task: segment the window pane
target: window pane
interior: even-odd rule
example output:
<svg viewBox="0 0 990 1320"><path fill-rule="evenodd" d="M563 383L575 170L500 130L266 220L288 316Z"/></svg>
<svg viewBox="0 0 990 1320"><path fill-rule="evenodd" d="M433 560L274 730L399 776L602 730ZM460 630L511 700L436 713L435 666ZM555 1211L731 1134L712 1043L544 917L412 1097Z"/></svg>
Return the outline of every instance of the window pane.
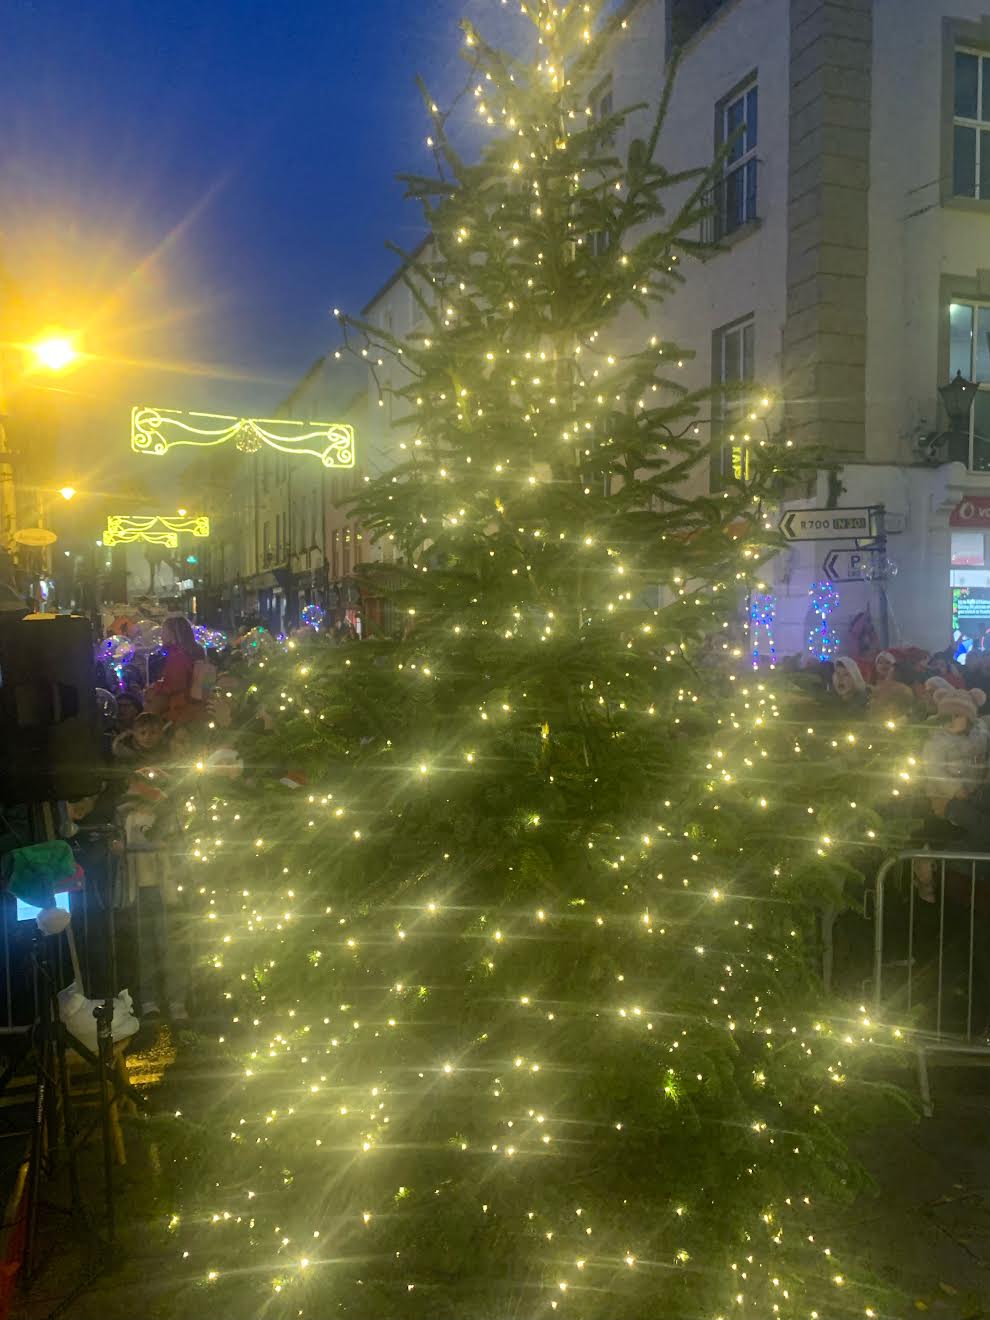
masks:
<svg viewBox="0 0 990 1320"><path fill-rule="evenodd" d="M753 379L755 374L754 359L755 326L751 322L742 328L742 353L741 378L748 381Z"/></svg>
<svg viewBox="0 0 990 1320"><path fill-rule="evenodd" d="M957 52L955 58L955 115L975 120L978 116L979 56L962 52Z"/></svg>
<svg viewBox="0 0 990 1320"><path fill-rule="evenodd" d="M744 98L732 102L726 109L725 116L725 137L727 142L732 141L729 157L729 161L737 161L746 151L745 132L738 132L744 124Z"/></svg>
<svg viewBox="0 0 990 1320"><path fill-rule="evenodd" d="M746 95L746 133L747 149L751 150L756 148L758 140L758 88L754 86Z"/></svg>
<svg viewBox="0 0 990 1320"><path fill-rule="evenodd" d="M976 129L955 125L954 133L953 191L955 195L972 197L976 196Z"/></svg>
<svg viewBox="0 0 990 1320"><path fill-rule="evenodd" d="M740 166L727 175L725 181L724 227L726 234L734 231L746 220L746 166Z"/></svg>
<svg viewBox="0 0 990 1320"><path fill-rule="evenodd" d="M979 197L984 198L990 198L990 131L981 131L980 136Z"/></svg>
<svg viewBox="0 0 990 1320"><path fill-rule="evenodd" d="M723 339L722 379L725 383L737 381L741 378L742 361L741 356L741 336L739 330L724 332Z"/></svg>
<svg viewBox="0 0 990 1320"><path fill-rule="evenodd" d="M954 377L958 371L966 378L970 378L973 368L972 357L973 309L970 304L952 303L949 310L950 324L950 376Z"/></svg>
<svg viewBox="0 0 990 1320"><path fill-rule="evenodd" d="M972 378L979 382L990 382L990 307L980 307L977 314L976 333L973 345L974 373Z"/></svg>
<svg viewBox="0 0 990 1320"><path fill-rule="evenodd" d="M972 466L974 471L990 471L990 391L981 390L977 392L973 410L973 459Z"/></svg>
<svg viewBox="0 0 990 1320"><path fill-rule="evenodd" d="M984 535L982 531L951 531L951 557L950 562L952 567L983 567L985 563Z"/></svg>
<svg viewBox="0 0 990 1320"><path fill-rule="evenodd" d="M753 220L757 218L757 161L754 157L745 164L745 199L744 216L745 220Z"/></svg>

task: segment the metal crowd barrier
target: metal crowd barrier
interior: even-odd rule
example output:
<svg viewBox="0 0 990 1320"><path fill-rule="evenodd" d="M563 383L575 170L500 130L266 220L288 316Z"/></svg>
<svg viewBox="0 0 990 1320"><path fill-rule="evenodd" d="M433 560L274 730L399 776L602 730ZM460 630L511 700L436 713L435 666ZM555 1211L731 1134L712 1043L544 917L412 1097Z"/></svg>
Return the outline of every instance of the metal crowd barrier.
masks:
<svg viewBox="0 0 990 1320"><path fill-rule="evenodd" d="M880 867L875 883L873 986L874 1011L880 1016L885 990L885 972L899 966L905 969L906 1010L910 1012L916 1005L918 937L917 919L920 908L927 908L936 914L934 1026L915 1033L919 1086L924 1114L931 1118L933 1109L927 1057L936 1052L982 1057L990 1063L990 1042L986 1039L987 1015L990 1009L990 921L985 931L979 931L977 919L977 896L981 889L987 894L987 912L990 916L990 853L967 853L918 850L903 851L886 859ZM896 867L919 860L933 864L934 904L929 904L918 895L912 864L907 875L907 945L904 959L885 963L885 923L888 883ZM955 933L963 936L964 949L946 948L946 869L968 886L967 917ZM964 986L965 1032L960 1019L953 1030L945 1029L947 980L962 973ZM983 993L974 995L974 982L982 983Z"/></svg>

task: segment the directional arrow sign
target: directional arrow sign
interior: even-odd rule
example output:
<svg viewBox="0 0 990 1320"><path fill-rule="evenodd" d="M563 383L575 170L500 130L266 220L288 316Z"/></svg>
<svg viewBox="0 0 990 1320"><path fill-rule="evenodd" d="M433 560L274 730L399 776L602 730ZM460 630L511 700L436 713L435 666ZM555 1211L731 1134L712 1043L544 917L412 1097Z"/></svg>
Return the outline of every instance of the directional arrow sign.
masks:
<svg viewBox="0 0 990 1320"><path fill-rule="evenodd" d="M877 533L877 517L875 508L858 508L818 509L791 510L783 514L777 526L788 541L835 540L875 537Z"/></svg>
<svg viewBox="0 0 990 1320"><path fill-rule="evenodd" d="M826 577L835 582L863 581L863 570L867 562L867 555L859 551L851 550L835 550L828 553L825 558L823 568Z"/></svg>

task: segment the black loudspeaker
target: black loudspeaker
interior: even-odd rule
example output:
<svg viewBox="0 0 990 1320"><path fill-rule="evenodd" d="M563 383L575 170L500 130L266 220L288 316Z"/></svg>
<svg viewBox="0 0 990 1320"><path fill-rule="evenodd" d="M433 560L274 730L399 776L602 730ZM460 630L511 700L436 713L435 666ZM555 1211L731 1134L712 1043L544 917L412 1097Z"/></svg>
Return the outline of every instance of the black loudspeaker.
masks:
<svg viewBox="0 0 990 1320"><path fill-rule="evenodd" d="M89 620L78 616L38 615L7 621L0 614L0 803L32 803L61 800L73 801L99 791L104 774L99 715L97 704L92 632Z"/></svg>

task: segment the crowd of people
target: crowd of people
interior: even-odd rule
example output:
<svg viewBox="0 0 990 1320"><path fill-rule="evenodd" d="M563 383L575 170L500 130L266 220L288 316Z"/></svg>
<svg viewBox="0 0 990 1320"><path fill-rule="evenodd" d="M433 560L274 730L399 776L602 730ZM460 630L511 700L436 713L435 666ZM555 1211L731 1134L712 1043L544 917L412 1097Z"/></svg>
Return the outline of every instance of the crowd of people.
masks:
<svg viewBox="0 0 990 1320"><path fill-rule="evenodd" d="M111 671L108 661L101 661L97 676L103 699L105 770L100 793L69 805L65 833L79 850L100 851L87 843L87 825L113 826L108 892L113 906L119 981L134 992L142 1021L167 1017L177 1024L188 1020L191 964L188 918L184 908L183 859L177 801L201 751L205 751L218 713L214 694L218 658L201 647L189 619L175 614L161 624L161 646L146 670L131 662ZM89 859L88 873L106 864L98 854ZM106 949L93 959L106 975Z"/></svg>
<svg viewBox="0 0 990 1320"><path fill-rule="evenodd" d="M983 713L990 691L990 656L973 653L962 667L948 651L927 655L915 648L882 650L868 659L839 656L821 667L821 705L846 719L873 721L895 728L916 729L922 766L921 837L926 841L973 851L989 850L990 833L990 725ZM945 822L947 827L936 827L935 822Z"/></svg>
<svg viewBox="0 0 990 1320"><path fill-rule="evenodd" d="M104 720L105 770L100 793L69 806L65 833L77 851L83 851L89 826L111 827L114 838L111 883L118 967L116 983L131 990L142 1022L166 1018L176 1023L187 1021L196 992L191 977L193 928L185 908L189 890L182 879L188 865L181 835L181 808L191 789L201 783L200 769L229 773L231 725L247 725L259 732L272 732L273 718L252 698L246 672L251 661L276 650L277 639L255 620L246 620L236 638L195 626L177 613L161 622L160 643L136 656L130 648L116 648L121 639L133 640L119 618L97 650L96 683ZM351 626L303 626L285 641L288 646L344 645L359 638ZM82 866L87 875L104 867L97 855ZM93 963L106 966L105 950L98 951Z"/></svg>

